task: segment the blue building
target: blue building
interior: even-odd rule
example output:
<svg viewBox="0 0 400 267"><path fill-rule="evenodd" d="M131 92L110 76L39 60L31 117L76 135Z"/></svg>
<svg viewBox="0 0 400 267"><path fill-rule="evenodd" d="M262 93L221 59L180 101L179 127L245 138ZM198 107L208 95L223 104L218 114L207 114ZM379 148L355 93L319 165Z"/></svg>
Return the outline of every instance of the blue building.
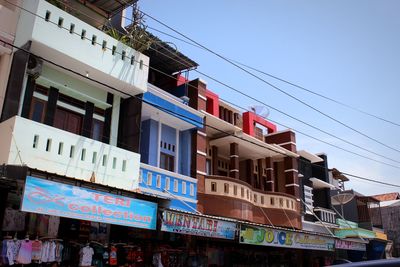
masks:
<svg viewBox="0 0 400 267"><path fill-rule="evenodd" d="M158 196L169 199L169 208L192 212L196 210L197 206L197 179L192 177L191 170L196 170L192 157L192 153L196 153L194 143L197 129L203 127L203 117L202 113L191 108L180 98L176 97L161 89L149 83L147 92L143 95L140 146L141 162L139 183L139 187L142 192Z"/></svg>

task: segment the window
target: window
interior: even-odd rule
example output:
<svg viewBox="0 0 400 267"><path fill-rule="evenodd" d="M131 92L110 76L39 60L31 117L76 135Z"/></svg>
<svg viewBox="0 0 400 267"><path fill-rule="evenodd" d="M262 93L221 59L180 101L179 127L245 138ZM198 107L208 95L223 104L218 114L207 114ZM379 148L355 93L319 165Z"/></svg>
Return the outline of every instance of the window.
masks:
<svg viewBox="0 0 400 267"><path fill-rule="evenodd" d="M93 119L92 126L92 136L91 134L92 139L99 141L102 141L103 135L104 126L104 122L101 121L96 119Z"/></svg>
<svg viewBox="0 0 400 267"><path fill-rule="evenodd" d="M160 168L170 171L174 171L174 156L169 155L161 152L160 155Z"/></svg>
<svg viewBox="0 0 400 267"><path fill-rule="evenodd" d="M217 190L217 184L214 182L212 182L211 185L211 190L212 192L216 192Z"/></svg>
<svg viewBox="0 0 400 267"><path fill-rule="evenodd" d="M37 122L43 122L46 109L46 101L44 101L40 99L34 97L32 100L31 108L30 113L30 119Z"/></svg>
<svg viewBox="0 0 400 267"><path fill-rule="evenodd" d="M168 190L166 191L170 190L170 178L168 177L166 177L165 182L165 190Z"/></svg>
<svg viewBox="0 0 400 267"><path fill-rule="evenodd" d="M157 175L156 178L156 186L157 188L161 188L161 175Z"/></svg>
<svg viewBox="0 0 400 267"><path fill-rule="evenodd" d="M206 173L207 175L211 175L211 161L212 160L208 159L206 161Z"/></svg>
<svg viewBox="0 0 400 267"><path fill-rule="evenodd" d="M152 173L151 172L147 172L147 184L148 186L152 186Z"/></svg>
<svg viewBox="0 0 400 267"><path fill-rule="evenodd" d="M174 179L174 189L173 187L174 192L178 192L178 180Z"/></svg>
<svg viewBox="0 0 400 267"><path fill-rule="evenodd" d="M241 196L243 199L244 195L244 189L245 188L241 187Z"/></svg>
<svg viewBox="0 0 400 267"><path fill-rule="evenodd" d="M194 184L190 184L190 195L193 196L194 196Z"/></svg>
<svg viewBox="0 0 400 267"><path fill-rule="evenodd" d="M234 194L236 197L237 193L237 185L234 185Z"/></svg>
<svg viewBox="0 0 400 267"><path fill-rule="evenodd" d="M186 194L186 182L182 181L182 194Z"/></svg>
<svg viewBox="0 0 400 267"><path fill-rule="evenodd" d="M228 183L224 183L224 193L229 194L229 184Z"/></svg>

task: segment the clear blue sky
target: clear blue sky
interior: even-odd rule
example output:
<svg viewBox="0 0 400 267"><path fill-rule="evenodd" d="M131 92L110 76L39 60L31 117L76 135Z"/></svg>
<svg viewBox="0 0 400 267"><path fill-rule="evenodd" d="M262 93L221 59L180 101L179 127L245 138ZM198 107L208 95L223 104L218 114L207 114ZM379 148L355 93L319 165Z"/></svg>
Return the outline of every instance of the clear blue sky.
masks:
<svg viewBox="0 0 400 267"><path fill-rule="evenodd" d="M213 50L226 56L298 84L324 95L399 123L400 69L400 1L394 0L375 1L367 0L310 1L292 0L269 1L265 0L243 1L232 0L208 1L193 1L171 0L167 1L143 0L138 3L142 10ZM362 146L400 161L400 153L390 150L347 129L313 111L207 52L155 32L162 40L172 42L185 54L197 62L200 70L259 99L264 102L297 117L333 134ZM391 125L366 116L314 96L297 89L262 76L265 79L338 119L375 138L400 150L400 127ZM297 147L313 153L325 152L328 156L329 167L335 167L342 171L400 185L400 170L361 158L297 134ZM364 155L396 165L400 165L370 154L334 139L293 120L271 109L270 118L296 129ZM256 103L204 77L208 84L208 88L219 94L222 98L247 107ZM364 194L374 194L396 191L400 189L351 179L346 188L353 188ZM147 24L152 27L175 34L154 21L147 19ZM189 79L201 77L193 71ZM279 131L285 127L278 126Z"/></svg>

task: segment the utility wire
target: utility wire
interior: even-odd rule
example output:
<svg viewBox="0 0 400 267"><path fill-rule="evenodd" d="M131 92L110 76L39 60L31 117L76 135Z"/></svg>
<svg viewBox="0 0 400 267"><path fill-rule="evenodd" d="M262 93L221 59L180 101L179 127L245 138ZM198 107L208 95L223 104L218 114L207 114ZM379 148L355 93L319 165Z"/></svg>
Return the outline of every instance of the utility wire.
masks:
<svg viewBox="0 0 400 267"><path fill-rule="evenodd" d="M164 26L165 27L185 38L225 61L246 73L255 78L268 85L274 89L280 92L302 104L322 115L349 129L377 143L387 148L400 153L399 149L392 147L352 127L328 114L318 109L304 101L295 96L294 96L275 85L260 77L251 72L232 61L218 53L210 49L196 41L184 34L178 31L164 23L152 16L140 10L141 13ZM241 92L240 93L248 97L250 96Z"/></svg>
<svg viewBox="0 0 400 267"><path fill-rule="evenodd" d="M297 118L291 115L272 106L260 101L254 97L248 96L251 99L276 111L288 117L306 125L314 129L330 136L343 142L353 146L377 156L387 159L394 162L400 163L400 162L394 159L381 154L379 154L362 146L358 145L346 140L326 131L319 128L311 124ZM396 168L400 167L390 164L376 160L370 157L364 156L358 153L345 149L333 144L327 142L320 139L304 133L293 128L274 121L271 119L267 119L273 122L283 126L287 128L291 128L296 131L304 135L326 144L333 146L342 150L379 163ZM243 94L241 90L237 89L218 80L217 79L197 70L193 70L200 74L221 84L222 85L231 89L238 93ZM175 77L150 66L147 66L151 69L163 75L167 76L171 78L176 79ZM86 16L89 18L96 20L93 18L79 10L66 4L63 4ZM181 64L182 62L162 52L159 51L157 52ZM43 19L42 17L25 9L21 7L20 8L26 11ZM184 63L189 64L186 60L182 59ZM233 105L238 106L225 100L223 100ZM189 84L188 87L195 87ZM65 28L64 29L69 31L69 29ZM120 54L120 53L115 51L115 53ZM250 111L249 110L242 108L244 110ZM107 47L105 48L111 50L111 49ZM92 41L88 38L85 39ZM54 24L56 23L49 21ZM124 34L126 33L118 32ZM76 34L80 36L77 32ZM142 42L136 40L140 43ZM150 47L150 49L155 49ZM130 18L124 17L128 19ZM55 1L61 1L57 0Z"/></svg>
<svg viewBox="0 0 400 267"><path fill-rule="evenodd" d="M335 99L314 91L303 86L297 84L288 80L262 70L258 68L253 67L234 59L228 59L238 64L247 68L265 75L277 80L285 83L302 90L320 97L327 100L345 107L363 114L385 122L396 126L400 126L400 124L398 123L382 117L368 112L350 105ZM204 50L202 47L193 43L166 32L153 27L148 26L146 27L154 31L165 35L182 42L197 48ZM129 19L128 17L122 16L125 18Z"/></svg>
<svg viewBox="0 0 400 267"><path fill-rule="evenodd" d="M45 61L58 67L73 73L85 79L87 79L111 89L125 95L133 97L137 99L150 105L154 106L171 114L176 115L180 117L184 117L189 120L195 121L196 123L200 122L193 119L174 112L146 101L134 95L131 95L109 85L86 76L78 72L46 59L40 56L36 55L29 51L23 48L18 47L11 43L3 41L3 43L7 44L18 50L21 50L30 55L32 55ZM400 187L400 185L398 185L377 181L369 178L342 172L344 174L363 180L387 185L396 187ZM247 142L252 143L258 146L260 146L258 143L253 142L224 131L210 125L204 124L206 126L214 129L226 134L243 140ZM284 154L280 151L262 146L261 147L283 155L291 157L292 156ZM26 9L14 4L9 2L6 0L7 2L16 6L26 11ZM312 164L325 169L331 170L316 164ZM28 12L32 14L29 10ZM35 14L34 15L41 17ZM308 161L304 161L308 163Z"/></svg>
<svg viewBox="0 0 400 267"><path fill-rule="evenodd" d="M83 78L94 82L104 86L111 89L115 91L137 99L140 101L153 106L170 114L176 116L190 120L194 122L199 123L200 122L194 119L175 112L173 111L144 100L141 98L135 95L128 94L114 87L89 77L71 69L37 55L21 47L15 46L14 44L4 41L3 42L11 46L16 49L24 52L28 54L36 57L51 64L67 71L75 74ZM263 146L253 141L245 139L244 138L225 131L211 125L204 123L204 125L220 132L226 134L226 136L232 136L243 141L250 143L263 148L285 156L297 159L297 157L290 155L288 155L276 149L268 148ZM393 184L379 181L368 178L358 175L351 174L346 172L341 172L342 174L350 176L362 180L376 183L400 188L400 185ZM331 169L310 162L301 158L298 159L304 162L330 171Z"/></svg>

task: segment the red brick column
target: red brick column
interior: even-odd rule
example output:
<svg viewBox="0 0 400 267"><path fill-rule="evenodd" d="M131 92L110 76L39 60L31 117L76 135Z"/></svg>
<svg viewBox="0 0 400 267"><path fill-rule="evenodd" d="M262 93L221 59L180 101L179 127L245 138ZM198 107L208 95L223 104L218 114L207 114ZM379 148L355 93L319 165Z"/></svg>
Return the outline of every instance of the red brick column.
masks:
<svg viewBox="0 0 400 267"><path fill-rule="evenodd" d="M237 143L231 143L230 146L230 165L229 176L236 179L239 179L239 147Z"/></svg>
<svg viewBox="0 0 400 267"><path fill-rule="evenodd" d="M300 194L299 188L298 167L297 159L295 158L289 157L285 157L284 159L285 175L285 183L286 193L287 193L296 197L297 198L299 198Z"/></svg>
<svg viewBox="0 0 400 267"><path fill-rule="evenodd" d="M266 186L265 190L270 192L274 192L275 190L275 175L273 167L273 162L271 157L268 157L265 159L266 163L266 170L267 174L266 179Z"/></svg>

